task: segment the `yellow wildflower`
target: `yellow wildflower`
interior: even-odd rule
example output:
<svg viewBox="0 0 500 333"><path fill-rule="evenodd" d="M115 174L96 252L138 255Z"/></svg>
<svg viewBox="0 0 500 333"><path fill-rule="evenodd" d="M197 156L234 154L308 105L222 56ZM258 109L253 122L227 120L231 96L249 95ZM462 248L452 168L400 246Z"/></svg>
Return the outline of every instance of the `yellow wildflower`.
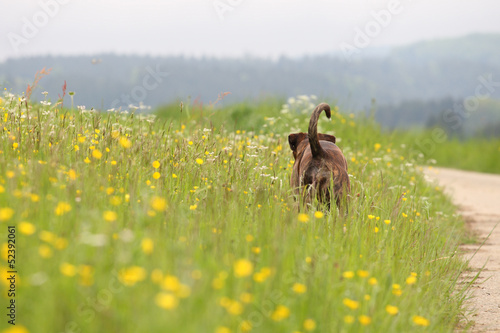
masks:
<svg viewBox="0 0 500 333"><path fill-rule="evenodd" d="M60 265L60 270L63 275L70 277L75 276L77 272L77 270L75 266L71 264L65 262Z"/></svg>
<svg viewBox="0 0 500 333"><path fill-rule="evenodd" d="M40 245L38 250L39 254L42 258L48 258L52 257L52 249L47 245L43 244L41 245Z"/></svg>
<svg viewBox="0 0 500 333"><path fill-rule="evenodd" d="M118 276L119 280L125 285L128 286L132 286L136 284L136 283L145 279L146 277L146 271L144 268L137 266L130 266L132 267L125 268L120 270Z"/></svg>
<svg viewBox="0 0 500 333"><path fill-rule="evenodd" d="M246 259L239 259L234 263L233 267L235 276L238 277L245 277L251 275L253 271L253 263L250 261Z"/></svg>
<svg viewBox="0 0 500 333"><path fill-rule="evenodd" d="M92 156L96 159L101 159L102 155L102 153L98 150L96 149L92 151Z"/></svg>
<svg viewBox="0 0 500 333"><path fill-rule="evenodd" d="M155 196L155 197L152 198L150 203L151 207L152 208L156 211L161 212L161 211L165 211L167 207L167 201L163 198Z"/></svg>
<svg viewBox="0 0 500 333"><path fill-rule="evenodd" d="M393 284L393 288L392 293L397 296L401 296L403 292L401 289L401 286L398 284Z"/></svg>
<svg viewBox="0 0 500 333"><path fill-rule="evenodd" d="M282 305L278 305L274 312L271 315L271 319L275 321L281 321L289 317L290 313L290 311L286 306Z"/></svg>
<svg viewBox="0 0 500 333"><path fill-rule="evenodd" d="M299 283L295 283L292 288L293 291L298 294L302 294L306 292L307 290L307 286L303 284Z"/></svg>
<svg viewBox="0 0 500 333"><path fill-rule="evenodd" d="M10 220L14 214L14 210L8 207L4 207L6 208L0 208L0 220L1 222Z"/></svg>
<svg viewBox="0 0 500 333"><path fill-rule="evenodd" d="M304 322L303 326L306 331L312 331L316 329L316 322L312 319L306 319Z"/></svg>
<svg viewBox="0 0 500 333"><path fill-rule="evenodd" d="M152 282L156 284L160 284L163 280L163 274L161 270L159 269L154 269L151 273L151 278Z"/></svg>
<svg viewBox="0 0 500 333"><path fill-rule="evenodd" d="M271 274L271 269L266 267L265 267L260 270L260 271L255 273L253 276L254 281L261 283L265 281Z"/></svg>
<svg viewBox="0 0 500 333"><path fill-rule="evenodd" d="M161 285L163 289L174 292L178 291L181 285L180 281L179 280L176 276L170 275L166 275Z"/></svg>
<svg viewBox="0 0 500 333"><path fill-rule="evenodd" d="M352 300L348 298L344 298L343 300L343 304L349 308L353 310L357 309L359 306L359 302Z"/></svg>
<svg viewBox="0 0 500 333"><path fill-rule="evenodd" d="M242 304L238 301L230 301L230 303L226 308L227 312L233 315L241 315L244 309Z"/></svg>
<svg viewBox="0 0 500 333"><path fill-rule="evenodd" d="M261 252L261 248L259 247L252 247L251 250L253 253L258 254Z"/></svg>
<svg viewBox="0 0 500 333"><path fill-rule="evenodd" d="M364 270L358 270L357 273L358 276L362 278L365 278L369 276L371 274L368 271Z"/></svg>
<svg viewBox="0 0 500 333"><path fill-rule="evenodd" d="M120 144L123 148L127 149L131 147L132 146L132 142L128 139L126 137L122 136L119 141Z"/></svg>
<svg viewBox="0 0 500 333"><path fill-rule="evenodd" d="M306 214L302 213L298 215L298 221L304 223L310 222L309 221L309 216Z"/></svg>
<svg viewBox="0 0 500 333"><path fill-rule="evenodd" d="M228 328L224 326L220 326L216 328L215 333L231 333L231 330Z"/></svg>
<svg viewBox="0 0 500 333"><path fill-rule="evenodd" d="M106 222L113 222L117 220L117 213L113 211L104 211L103 213L103 217Z"/></svg>
<svg viewBox="0 0 500 333"><path fill-rule="evenodd" d="M77 178L77 175L75 170L71 169L68 172L69 179L74 180Z"/></svg>
<svg viewBox="0 0 500 333"><path fill-rule="evenodd" d="M342 277L348 279L350 279L354 277L354 272L352 271L346 271L342 273Z"/></svg>
<svg viewBox="0 0 500 333"><path fill-rule="evenodd" d="M388 305L387 305L385 309L387 313L389 313L391 315L396 315L399 311L397 307L396 306Z"/></svg>
<svg viewBox="0 0 500 333"><path fill-rule="evenodd" d="M53 244L53 245L56 249L61 250L67 247L68 243L67 239L58 237L59 238L56 238Z"/></svg>
<svg viewBox="0 0 500 333"><path fill-rule="evenodd" d="M175 309L178 305L178 299L173 295L169 293L166 293L162 292L158 294L157 294L155 298L155 303L160 307L164 309L170 310Z"/></svg>
<svg viewBox="0 0 500 333"><path fill-rule="evenodd" d="M119 206L122 202L122 198L118 196L112 196L109 201L111 205L115 206Z"/></svg>
<svg viewBox="0 0 500 333"><path fill-rule="evenodd" d="M17 324L16 325L6 329L2 330L2 333L29 333L29 330L24 326Z"/></svg>
<svg viewBox="0 0 500 333"><path fill-rule="evenodd" d="M51 232L43 230L39 233L39 238L43 241L50 243L54 242L57 237L56 236L56 235Z"/></svg>
<svg viewBox="0 0 500 333"><path fill-rule="evenodd" d="M61 216L67 213L72 209L70 204L66 202L59 202L55 209L55 213L57 216Z"/></svg>
<svg viewBox="0 0 500 333"><path fill-rule="evenodd" d="M154 243L152 239L148 238L144 238L141 243L141 247L143 252L148 255L152 253L154 249Z"/></svg>
<svg viewBox="0 0 500 333"><path fill-rule="evenodd" d="M32 224L28 222L20 222L18 227L20 232L23 234L27 235L31 235L36 231L36 227Z"/></svg>
<svg viewBox="0 0 500 333"><path fill-rule="evenodd" d="M411 285L411 284L415 284L417 280L418 279L414 276L413 275L409 276L406 280L406 284Z"/></svg>
<svg viewBox="0 0 500 333"><path fill-rule="evenodd" d="M245 292L240 295L240 300L244 303L251 303L253 300L253 295L247 292Z"/></svg>
<svg viewBox="0 0 500 333"><path fill-rule="evenodd" d="M412 317L413 322L417 325L422 326L429 326L430 323L429 320L421 316L416 315Z"/></svg>
<svg viewBox="0 0 500 333"><path fill-rule="evenodd" d="M365 326L370 324L372 320L371 319L370 317L365 315L361 315L360 317L359 315L359 319L358 317L360 323Z"/></svg>
<svg viewBox="0 0 500 333"><path fill-rule="evenodd" d="M220 277L219 277L212 279L212 287L217 290L223 288L225 284L225 279Z"/></svg>
<svg viewBox="0 0 500 333"><path fill-rule="evenodd" d="M248 332L252 330L252 325L250 321L246 320L242 322L241 322L240 326L240 330L243 332Z"/></svg>

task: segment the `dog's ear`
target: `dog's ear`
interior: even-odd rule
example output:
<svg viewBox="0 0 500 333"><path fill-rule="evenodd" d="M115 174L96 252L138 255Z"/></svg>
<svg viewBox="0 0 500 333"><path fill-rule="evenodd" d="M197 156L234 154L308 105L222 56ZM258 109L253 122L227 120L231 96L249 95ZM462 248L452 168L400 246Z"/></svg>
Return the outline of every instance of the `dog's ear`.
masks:
<svg viewBox="0 0 500 333"><path fill-rule="evenodd" d="M288 139L290 147L291 150L295 153L299 144L304 140L307 135L308 134L304 133L300 132L302 133L294 133L289 135Z"/></svg>
<svg viewBox="0 0 500 333"><path fill-rule="evenodd" d="M336 143L336 137L332 135L326 134L318 133L318 136L319 140L328 141L334 143Z"/></svg>

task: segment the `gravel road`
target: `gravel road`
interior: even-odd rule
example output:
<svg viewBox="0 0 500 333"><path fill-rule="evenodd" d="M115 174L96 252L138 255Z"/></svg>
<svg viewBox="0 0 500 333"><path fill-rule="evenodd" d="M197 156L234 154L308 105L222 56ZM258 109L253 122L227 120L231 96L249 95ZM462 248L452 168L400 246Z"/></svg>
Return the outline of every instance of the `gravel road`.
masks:
<svg viewBox="0 0 500 333"><path fill-rule="evenodd" d="M500 332L500 175L488 174L451 169L430 167L424 170L426 177L431 181L436 181L452 199L457 206L467 222L469 228L477 237L481 243L491 234L484 244L473 257L474 252L479 248L481 244L468 244L461 247L465 254L466 259L471 258L470 266L475 274L484 266L483 270L472 288L473 296L469 304L474 313L467 319L474 322L471 332Z"/></svg>

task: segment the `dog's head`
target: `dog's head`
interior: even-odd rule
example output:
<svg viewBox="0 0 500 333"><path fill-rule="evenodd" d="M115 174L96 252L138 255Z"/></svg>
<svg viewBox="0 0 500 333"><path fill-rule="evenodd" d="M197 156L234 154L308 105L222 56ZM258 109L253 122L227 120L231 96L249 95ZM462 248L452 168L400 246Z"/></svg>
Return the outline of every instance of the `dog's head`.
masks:
<svg viewBox="0 0 500 333"><path fill-rule="evenodd" d="M288 139L290 147L293 153L295 160L300 155L307 146L309 142L307 133L299 132L301 133L293 133L289 135ZM332 135L326 134L318 133L318 139L324 141L328 141L334 143L336 142L336 137Z"/></svg>
<svg viewBox="0 0 500 333"><path fill-rule="evenodd" d="M305 133L302 132L298 133L294 133L290 134L288 138L290 149L292 150L294 158L297 159L297 157L298 153L304 149L302 148L299 152L298 148L298 146L309 136Z"/></svg>

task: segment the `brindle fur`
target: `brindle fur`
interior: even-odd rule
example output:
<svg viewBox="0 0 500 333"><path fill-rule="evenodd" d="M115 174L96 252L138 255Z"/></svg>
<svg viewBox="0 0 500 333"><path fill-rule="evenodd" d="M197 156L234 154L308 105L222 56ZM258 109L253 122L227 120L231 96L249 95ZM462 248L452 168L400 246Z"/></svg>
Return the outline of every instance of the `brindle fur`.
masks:
<svg viewBox="0 0 500 333"><path fill-rule="evenodd" d="M336 140L335 136L321 133L317 133L317 125L320 113L325 111L327 118L331 117L330 105L321 102L315 109L312 114L309 125L308 133L294 133L289 135L288 139L295 161L291 178L291 186L296 189L297 195L303 194L304 203L311 203L315 195L320 203L325 203L329 206L332 190L337 205L340 209L343 198L349 194L350 190L350 183L347 168L347 162L339 147L335 144Z"/></svg>

